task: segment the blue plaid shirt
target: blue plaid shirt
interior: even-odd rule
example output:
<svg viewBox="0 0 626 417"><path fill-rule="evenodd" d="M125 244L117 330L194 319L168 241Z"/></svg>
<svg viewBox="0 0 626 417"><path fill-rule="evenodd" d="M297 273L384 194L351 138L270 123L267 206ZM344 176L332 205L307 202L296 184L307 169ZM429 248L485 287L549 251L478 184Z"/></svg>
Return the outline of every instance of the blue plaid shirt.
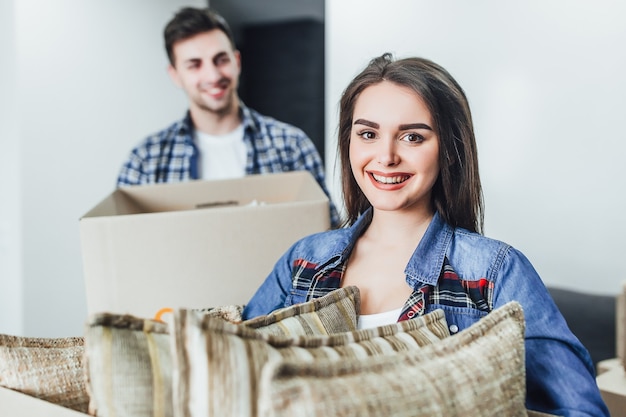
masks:
<svg viewBox="0 0 626 417"><path fill-rule="evenodd" d="M326 187L322 160L313 142L301 129L259 113L241 103L240 108L244 129L244 140L247 150L246 175L255 174L274 173L290 171L307 170L312 174L329 198L331 226L335 227L339 225L339 215ZM117 179L117 186L175 182L199 179L198 159L199 151L193 140L193 124L188 111L186 116L163 130L148 137L132 150L128 159L124 164Z"/></svg>

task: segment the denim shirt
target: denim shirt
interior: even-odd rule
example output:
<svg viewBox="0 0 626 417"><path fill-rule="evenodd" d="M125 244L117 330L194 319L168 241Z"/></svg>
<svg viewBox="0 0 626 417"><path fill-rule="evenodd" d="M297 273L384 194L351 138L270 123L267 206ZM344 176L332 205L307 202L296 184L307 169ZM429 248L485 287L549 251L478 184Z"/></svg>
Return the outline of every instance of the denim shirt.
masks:
<svg viewBox="0 0 626 417"><path fill-rule="evenodd" d="M406 281L414 291L403 308L399 321L440 309L444 310L450 332L454 334L472 325L491 311L515 299L523 306L526 324L525 340L527 392L526 405L528 409L564 416L609 416L608 411L600 395L595 379L595 371L588 351L572 333L535 269L523 254L509 245L460 228L452 228L436 213L405 269ZM311 235L295 243L278 261L272 271L246 306L243 313L245 319L267 314L274 310L320 297L340 287L344 269L356 241L369 225L371 217L369 211L350 227Z"/></svg>

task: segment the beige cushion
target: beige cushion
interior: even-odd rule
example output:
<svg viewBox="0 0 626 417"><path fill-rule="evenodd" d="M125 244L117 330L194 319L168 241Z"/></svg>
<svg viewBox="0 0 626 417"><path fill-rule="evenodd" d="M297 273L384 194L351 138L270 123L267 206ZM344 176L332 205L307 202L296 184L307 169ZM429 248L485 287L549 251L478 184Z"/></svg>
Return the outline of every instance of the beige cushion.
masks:
<svg viewBox="0 0 626 417"><path fill-rule="evenodd" d="M501 417L526 416L525 397L524 319L521 306L514 301L489 314L469 328L453 336L423 347L419 350L374 358L350 358L337 362L323 360L307 363L273 357L264 370L260 386L259 416L285 417L304 416L310 417L347 416L361 417L376 416L416 417L457 416Z"/></svg>
<svg viewBox="0 0 626 417"><path fill-rule="evenodd" d="M414 319L372 329L359 330L322 336L301 336L291 337L280 335L262 334L249 328L208 317L199 316L192 311L181 309L174 312L176 359L174 405L177 415L189 417L202 416L257 416L258 383L263 366L270 360L292 360L305 363L322 359L335 362L349 358L368 360L373 356L394 355L400 351L413 350L450 336L442 309Z"/></svg>
<svg viewBox="0 0 626 417"><path fill-rule="evenodd" d="M0 385L59 405L83 412L87 412L88 396L84 381L82 360L84 349L84 342L82 337L59 338L40 338L0 335Z"/></svg>
<svg viewBox="0 0 626 417"><path fill-rule="evenodd" d="M87 385L91 395L90 409L96 416L137 417L172 417L172 362L168 324L156 320L146 319L125 315L104 313L93 315L87 323L85 337ZM248 321L251 331L285 334L291 332L296 335L312 333L324 334L345 329L354 329L356 322L356 312L358 308L358 291L353 287L336 291L324 297ZM202 309L189 310L199 317L210 317L215 321L231 324L241 321L242 305L228 305Z"/></svg>
<svg viewBox="0 0 626 417"><path fill-rule="evenodd" d="M231 322L236 323L240 323L242 320L242 314L244 305L225 305L203 309L197 309L195 310L202 314L205 314Z"/></svg>
<svg viewBox="0 0 626 417"><path fill-rule="evenodd" d="M308 335L325 335L355 330L357 325L357 316L360 309L360 294L358 288L353 286L338 289L322 297L303 303L277 310L267 315L254 318L243 322L246 326L253 328L262 333L268 334L289 336Z"/></svg>
<svg viewBox="0 0 626 417"><path fill-rule="evenodd" d="M136 417L162 416L172 417L171 369L172 365L170 352L168 328L166 324L155 320L137 318L129 315L102 313L93 315L88 321L85 333L85 362L87 373L87 385L90 395L90 413L97 416Z"/></svg>

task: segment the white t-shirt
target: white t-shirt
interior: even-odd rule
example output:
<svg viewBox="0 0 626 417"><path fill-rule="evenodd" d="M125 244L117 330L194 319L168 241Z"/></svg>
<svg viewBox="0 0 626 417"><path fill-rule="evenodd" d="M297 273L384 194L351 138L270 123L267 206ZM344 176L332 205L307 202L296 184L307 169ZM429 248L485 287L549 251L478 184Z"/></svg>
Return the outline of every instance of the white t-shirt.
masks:
<svg viewBox="0 0 626 417"><path fill-rule="evenodd" d="M357 329L364 329L377 327L390 324L396 323L401 313L402 307L397 309L380 313L365 315L359 315L357 322Z"/></svg>
<svg viewBox="0 0 626 417"><path fill-rule="evenodd" d="M199 177L202 179L213 179L236 178L243 177L246 171L247 151L243 138L243 125L239 125L236 129L224 135L220 135L216 136L197 131L195 133L195 138L199 151Z"/></svg>

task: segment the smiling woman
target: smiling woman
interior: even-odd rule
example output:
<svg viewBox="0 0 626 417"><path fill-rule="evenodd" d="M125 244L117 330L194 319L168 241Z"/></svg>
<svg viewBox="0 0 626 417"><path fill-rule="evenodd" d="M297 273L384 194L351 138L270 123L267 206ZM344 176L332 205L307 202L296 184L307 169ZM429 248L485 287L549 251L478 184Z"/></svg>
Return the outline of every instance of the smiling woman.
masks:
<svg viewBox="0 0 626 417"><path fill-rule="evenodd" d="M359 288L361 296L358 327L374 327L411 319L439 309L443 310L451 334L462 332L507 303L517 301L524 310L525 321L526 405L528 409L559 415L608 415L594 378L595 373L587 350L572 333L533 266L521 252L507 244L482 235L483 205L476 144L470 109L464 91L446 70L430 60L414 57L396 60L388 53L372 60L366 68L351 81L341 97L338 142L347 217L343 228L306 237L295 243L278 261L273 270L244 309L245 319L320 297L339 288L354 286Z"/></svg>

